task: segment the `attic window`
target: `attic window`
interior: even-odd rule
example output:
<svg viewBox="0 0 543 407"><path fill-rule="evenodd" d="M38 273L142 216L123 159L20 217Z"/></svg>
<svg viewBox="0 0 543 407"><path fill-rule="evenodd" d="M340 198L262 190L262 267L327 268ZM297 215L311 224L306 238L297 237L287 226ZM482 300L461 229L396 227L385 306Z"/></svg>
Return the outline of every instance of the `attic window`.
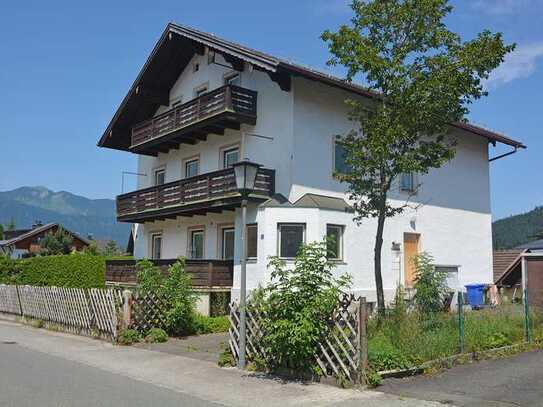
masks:
<svg viewBox="0 0 543 407"><path fill-rule="evenodd" d="M194 63L193 66L193 71L194 73L199 71L200 67L200 64L198 63Z"/></svg>

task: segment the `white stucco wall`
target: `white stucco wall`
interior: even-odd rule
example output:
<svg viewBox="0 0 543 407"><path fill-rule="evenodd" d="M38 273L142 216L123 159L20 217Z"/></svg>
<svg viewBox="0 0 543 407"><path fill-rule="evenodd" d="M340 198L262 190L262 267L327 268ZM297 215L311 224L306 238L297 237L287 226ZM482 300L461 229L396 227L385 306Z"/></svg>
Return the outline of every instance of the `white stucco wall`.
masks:
<svg viewBox="0 0 543 407"><path fill-rule="evenodd" d="M245 69L241 77L242 86L258 91L258 117L256 126L242 126L241 131L227 131L224 136L210 135L206 141L193 145L182 144L179 149L154 157L139 157L138 171L150 175L139 179L139 188L151 186L153 168L166 166L166 182L182 178L183 159L199 155L201 174L220 169L220 149L239 142L242 156L276 170L276 190L293 202L308 193L346 198L345 186L333 178L333 136L344 134L353 127L348 120L344 100L352 96L344 91L300 78L294 78L292 92L284 92L262 72ZM488 151L486 139L458 131L452 135L458 140L456 157L443 167L418 178L422 185L417 195L411 199L419 207L387 221L382 252L384 285L387 297L391 297L399 281L403 281L403 252L392 251L392 242L403 244L404 233L420 233L420 249L433 255L437 264L460 266L460 284L492 281L491 261L492 251ZM337 265L337 273L349 272L354 277L353 290L374 299L373 252L375 220L367 218L359 226L353 222L351 214L341 212L308 208L259 208L251 204L247 221L258 223L258 259L248 264L248 289L269 281L268 256L277 255L277 222L306 222L306 241L322 240L328 223L345 225L344 246L344 262ZM163 234L163 258L171 258L187 254L187 229L192 226L206 225L206 258L218 258L218 224L234 222L236 226L236 240L233 296L239 291L240 215L239 211L150 223L138 227L135 249L136 257L146 257L149 252L148 232L161 230ZM172 100L183 94L183 101L190 100L196 87L208 82L210 90L222 85L227 68L207 64L207 57L195 56L200 62L199 72L192 72L192 62L169 93ZM401 204L406 198L395 185L390 198Z"/></svg>

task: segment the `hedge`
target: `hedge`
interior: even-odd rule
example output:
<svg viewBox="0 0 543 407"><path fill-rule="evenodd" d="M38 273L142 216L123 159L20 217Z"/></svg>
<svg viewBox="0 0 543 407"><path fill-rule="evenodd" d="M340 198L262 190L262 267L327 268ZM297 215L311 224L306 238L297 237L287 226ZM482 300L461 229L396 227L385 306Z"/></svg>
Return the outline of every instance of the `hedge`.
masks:
<svg viewBox="0 0 543 407"><path fill-rule="evenodd" d="M0 259L0 283L5 283L25 285L71 287L76 288L84 288L105 287L105 256L96 256L85 254L73 253L75 254L66 255L35 257L19 260L14 260Z"/></svg>

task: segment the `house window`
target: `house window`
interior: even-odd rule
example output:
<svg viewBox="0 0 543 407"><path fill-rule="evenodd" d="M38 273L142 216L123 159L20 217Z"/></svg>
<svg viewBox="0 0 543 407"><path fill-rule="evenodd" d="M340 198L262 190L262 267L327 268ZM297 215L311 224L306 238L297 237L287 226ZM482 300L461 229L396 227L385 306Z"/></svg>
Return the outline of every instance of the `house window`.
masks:
<svg viewBox="0 0 543 407"><path fill-rule="evenodd" d="M289 224L278 224L278 243L279 247L278 250L280 258L295 258L299 249L305 242L305 224L299 224L291 223Z"/></svg>
<svg viewBox="0 0 543 407"><path fill-rule="evenodd" d="M346 153L344 146L339 142L339 136L336 136L334 143L334 171L341 174L348 174L351 170L345 161L345 157Z"/></svg>
<svg viewBox="0 0 543 407"><path fill-rule="evenodd" d="M208 88L207 86L204 86L197 88L194 93L195 97L196 98L197 98L203 95L207 92Z"/></svg>
<svg viewBox="0 0 543 407"><path fill-rule="evenodd" d="M193 65L193 71L194 73L199 71L200 67L200 64L196 62Z"/></svg>
<svg viewBox="0 0 543 407"><path fill-rule="evenodd" d="M185 176L186 178L193 177L199 175L199 159L190 159L192 160L187 160L185 163Z"/></svg>
<svg viewBox="0 0 543 407"><path fill-rule="evenodd" d="M343 260L343 238L344 226L338 225L334 225L328 224L326 229L327 245L327 256L329 260L334 260L338 261Z"/></svg>
<svg viewBox="0 0 543 407"><path fill-rule="evenodd" d="M151 236L151 258L154 259L161 259L162 245L162 234L160 233L152 233Z"/></svg>
<svg viewBox="0 0 543 407"><path fill-rule="evenodd" d="M165 169L156 169L154 173L154 184L155 186L162 185L165 183Z"/></svg>
<svg viewBox="0 0 543 407"><path fill-rule="evenodd" d="M233 147L222 151L222 164L223 168L228 168L232 167L235 163L239 161L239 148L237 147Z"/></svg>
<svg viewBox="0 0 543 407"><path fill-rule="evenodd" d="M414 173L402 173L400 176L400 187L401 191L414 192L416 188L415 183L415 178Z"/></svg>
<svg viewBox="0 0 543 407"><path fill-rule="evenodd" d="M233 85L240 86L241 84L241 77L239 73L233 73L226 76L225 77L225 85Z"/></svg>
<svg viewBox="0 0 543 407"><path fill-rule="evenodd" d="M172 108L175 108L181 105L183 101L183 97L181 95L173 100L171 104Z"/></svg>
<svg viewBox="0 0 543 407"><path fill-rule="evenodd" d="M226 260L230 260L234 258L235 231L234 228L229 227L222 229L222 250L221 248L222 259Z"/></svg>
<svg viewBox="0 0 543 407"><path fill-rule="evenodd" d="M248 259L257 259L258 235L258 229L257 224L252 224L247 226L247 240L246 238L247 244L247 248L246 253Z"/></svg>
<svg viewBox="0 0 543 407"><path fill-rule="evenodd" d="M192 259L204 259L204 240L205 234L204 229L194 229L189 231L190 240L189 257Z"/></svg>

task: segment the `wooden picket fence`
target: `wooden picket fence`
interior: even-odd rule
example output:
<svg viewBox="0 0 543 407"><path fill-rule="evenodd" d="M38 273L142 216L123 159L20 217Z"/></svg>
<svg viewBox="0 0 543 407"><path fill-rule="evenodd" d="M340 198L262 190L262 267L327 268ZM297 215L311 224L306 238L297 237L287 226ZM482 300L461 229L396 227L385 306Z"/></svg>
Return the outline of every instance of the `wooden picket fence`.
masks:
<svg viewBox="0 0 543 407"><path fill-rule="evenodd" d="M344 295L340 300L336 310L328 321L328 335L318 343L319 350L315 356L315 361L321 369L324 376L328 377L345 378L354 383L359 380L361 372L368 367L367 342L367 324L368 310L366 301L363 297L356 299L351 295ZM246 333L246 354L248 361L257 358L264 360L270 360L274 355L267 355L261 344L261 339L267 334L262 328L262 320L265 316L261 312L248 304L246 311L247 328ZM231 326L229 330L229 347L236 362L239 356L239 304L232 302L230 306L230 318Z"/></svg>
<svg viewBox="0 0 543 407"><path fill-rule="evenodd" d="M119 317L124 300L120 291L111 289L84 289L57 287L0 285L0 312L17 315L27 318L38 319L49 325L55 324L70 332L77 334L96 336L116 340L119 328Z"/></svg>

